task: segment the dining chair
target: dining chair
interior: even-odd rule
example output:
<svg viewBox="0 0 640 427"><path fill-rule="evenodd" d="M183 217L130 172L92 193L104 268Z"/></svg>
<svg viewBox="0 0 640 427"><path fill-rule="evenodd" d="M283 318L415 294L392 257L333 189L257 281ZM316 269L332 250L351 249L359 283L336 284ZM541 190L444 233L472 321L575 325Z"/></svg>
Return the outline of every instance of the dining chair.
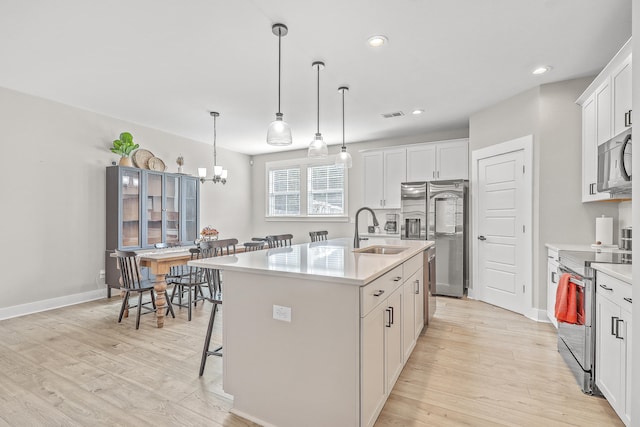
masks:
<svg viewBox="0 0 640 427"><path fill-rule="evenodd" d="M136 329L139 329L140 319L141 314L145 314L157 311L154 292L154 283L150 281L141 279L140 267L135 251L125 251L115 250L116 255L121 278L120 290L124 292L118 320L118 323L121 323L124 313L130 309L137 308ZM129 298L132 293L138 295L138 302L134 305L129 305ZM175 314L170 299L166 299L169 313L175 318ZM143 303L142 299L144 292L149 292L150 300ZM144 307L145 313L141 312Z"/></svg>
<svg viewBox="0 0 640 427"><path fill-rule="evenodd" d="M324 241L328 240L328 231L312 231L308 233L310 234L311 242Z"/></svg>
<svg viewBox="0 0 640 427"><path fill-rule="evenodd" d="M245 249L245 252L257 251L258 250L264 249L265 244L265 240L261 241L256 241L242 243Z"/></svg>
<svg viewBox="0 0 640 427"><path fill-rule="evenodd" d="M204 298L213 304L211 311L209 322L206 334L201 359L201 363L199 372L199 376L202 376L205 368L207 357L211 355L223 357L222 346L218 346L214 350L210 350L212 331L218 306L222 304L222 278L219 269L210 269L209 296ZM236 252L237 239L226 239L211 242L213 247L213 256L219 256L234 255Z"/></svg>
<svg viewBox="0 0 640 427"><path fill-rule="evenodd" d="M210 287L211 278L208 269L200 267L191 266L187 266L185 270L187 273L178 280L174 282L174 287L170 299L172 303L180 307L184 307L188 309L188 321L192 320L192 308L197 306L198 301L204 301L206 298L202 290L203 287ZM190 248L189 251L191 255L190 259L193 260L208 258L214 255L214 251L211 240L206 242L201 242L198 248ZM178 303L173 303L176 293L178 296ZM186 293L186 303L182 302Z"/></svg>
<svg viewBox="0 0 640 427"><path fill-rule="evenodd" d="M280 235L272 235L266 236L267 241L269 248L283 247L287 246L291 246L292 242L293 234L282 234Z"/></svg>

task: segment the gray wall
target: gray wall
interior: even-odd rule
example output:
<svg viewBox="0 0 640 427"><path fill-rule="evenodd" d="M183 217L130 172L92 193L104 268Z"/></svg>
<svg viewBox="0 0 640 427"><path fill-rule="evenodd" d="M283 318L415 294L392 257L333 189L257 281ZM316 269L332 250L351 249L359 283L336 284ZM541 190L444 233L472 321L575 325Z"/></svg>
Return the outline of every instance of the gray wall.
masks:
<svg viewBox="0 0 640 427"><path fill-rule="evenodd" d="M105 289L98 277L98 271L104 268L105 232L105 167L119 159L107 149L121 131L131 131L135 141L164 161L169 171L177 171L175 160L180 153L185 157L185 173L197 174L198 160L208 167L212 164L212 148L210 144L190 140L156 130L9 90L0 88L0 123L4 160L0 173L0 183L3 211L0 223L2 241L3 279L0 283L0 309L18 305ZM219 162L230 170L228 185L207 183L202 186L201 225L210 224L220 230L223 237L249 235L251 205L249 156L219 149ZM203 120L211 120L207 112L203 110Z"/></svg>
<svg viewBox="0 0 640 427"><path fill-rule="evenodd" d="M308 155L306 150L299 150L254 156L252 185L253 203L253 214L252 219L253 231L257 237L272 234L290 233L294 235L294 243L301 243L309 241L308 231L319 230L329 230L329 238L338 237L353 236L354 232L353 222L355 213L363 204L364 185L361 150L395 146L400 145L461 138L466 138L468 134L468 129L461 129L450 131L426 134L409 137L357 143L348 143L347 148L353 159L353 166L348 172L348 204L349 222L309 221L271 221L265 219L265 163L279 160L304 158ZM382 227L384 224L386 212L398 212L395 210L376 210L376 215ZM366 231L366 224L370 215L365 212L361 214L360 231ZM340 145L329 146L330 157L335 156L340 150Z"/></svg>
<svg viewBox="0 0 640 427"><path fill-rule="evenodd" d="M546 243L593 243L595 239L595 218L602 214L613 217L617 221L618 211L616 203L601 202L581 203L581 108L574 102L593 79L583 78L539 86L474 114L470 118L470 152L485 147L531 134L534 142L533 201L533 307L541 310L546 308L546 274L547 268Z"/></svg>

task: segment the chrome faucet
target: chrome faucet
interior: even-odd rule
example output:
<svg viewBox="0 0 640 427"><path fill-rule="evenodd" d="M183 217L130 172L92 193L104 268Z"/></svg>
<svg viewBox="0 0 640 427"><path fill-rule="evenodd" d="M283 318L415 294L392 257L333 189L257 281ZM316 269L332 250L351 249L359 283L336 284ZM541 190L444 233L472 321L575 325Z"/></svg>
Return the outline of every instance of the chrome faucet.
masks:
<svg viewBox="0 0 640 427"><path fill-rule="evenodd" d="M355 217L355 227L354 244L354 248L359 248L360 246L360 240L366 240L359 237L358 228L358 218L361 211L366 210L370 212L373 218L373 222L374 226L379 226L379 225L378 221L374 212L371 208L367 207L362 207L356 212Z"/></svg>

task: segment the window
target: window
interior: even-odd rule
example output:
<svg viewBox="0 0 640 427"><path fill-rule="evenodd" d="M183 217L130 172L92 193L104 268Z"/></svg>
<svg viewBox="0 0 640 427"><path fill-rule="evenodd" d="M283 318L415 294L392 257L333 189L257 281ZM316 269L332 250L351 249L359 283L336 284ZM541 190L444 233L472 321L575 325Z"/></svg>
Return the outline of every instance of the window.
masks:
<svg viewBox="0 0 640 427"><path fill-rule="evenodd" d="M344 199L345 188L344 184L345 168L334 165L311 166L307 168L307 199L308 205L307 209L308 215L345 215L344 203Z"/></svg>
<svg viewBox="0 0 640 427"><path fill-rule="evenodd" d="M310 161L307 158L280 162L270 162L266 164L267 176L267 202L266 213L267 217L276 218L280 217L285 218L297 217L298 218L331 217L344 219L348 217L347 206L347 169L327 162Z"/></svg>
<svg viewBox="0 0 640 427"><path fill-rule="evenodd" d="M285 169L278 169L269 171L269 216L285 216L300 215L300 168L287 168Z"/></svg>

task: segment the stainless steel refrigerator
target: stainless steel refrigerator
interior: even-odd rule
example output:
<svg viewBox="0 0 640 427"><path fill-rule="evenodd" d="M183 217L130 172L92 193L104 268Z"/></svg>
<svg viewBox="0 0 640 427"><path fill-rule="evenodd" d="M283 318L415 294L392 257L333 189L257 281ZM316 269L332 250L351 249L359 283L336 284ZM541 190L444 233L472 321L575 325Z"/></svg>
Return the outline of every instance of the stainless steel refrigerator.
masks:
<svg viewBox="0 0 640 427"><path fill-rule="evenodd" d="M468 250L467 239L468 225L467 200L468 180L452 180L448 181L414 182L401 184L401 207L400 230L402 239L415 240L435 240L436 252L436 282L435 291L437 295L460 297L464 296L468 287Z"/></svg>

